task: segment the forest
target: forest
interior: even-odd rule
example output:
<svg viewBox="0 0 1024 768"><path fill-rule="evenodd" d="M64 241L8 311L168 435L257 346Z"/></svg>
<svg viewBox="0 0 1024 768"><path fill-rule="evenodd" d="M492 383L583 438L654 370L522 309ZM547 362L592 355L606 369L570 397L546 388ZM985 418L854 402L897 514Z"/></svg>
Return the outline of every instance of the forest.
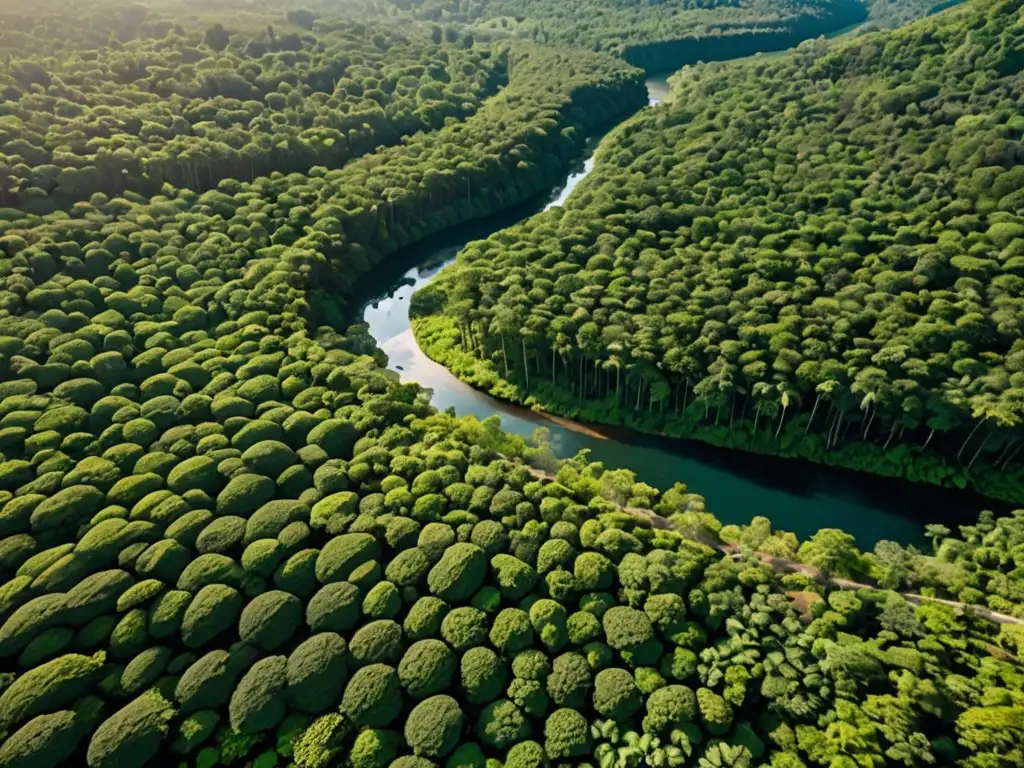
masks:
<svg viewBox="0 0 1024 768"><path fill-rule="evenodd" d="M950 347L950 365L999 370L990 392L1006 401L1014 374L1008 345L1017 210L1007 174L966 168L976 155L1010 158L1023 130L1009 115L1022 48L1007 5L988 0L910 29L919 51L897 37L864 37L863 59L817 40L773 63L682 70L672 105L648 110L642 71L619 55L508 35L488 38L463 19L418 19L384 5L179 0L154 4L2 0L0 13L0 545L0 768L685 768L851 768L890 765L1013 768L1024 761L1024 511L959 527L927 526L928 547L882 541L868 553L834 527L800 540L750 509L750 524L723 526L685 480L657 489L587 456L557 457L542 429L530 441L503 431L497 417L480 420L433 408L428 390L400 380L363 326L350 326L353 288L363 274L392 268L403 245L546 194L580 157L587 140L639 110L600 146L597 173L561 208L469 248L438 289L418 296L419 334L509 395L589 395L583 404L676 423L650 379L600 365L597 322L656 316L673 297L672 323L711 297L714 268L736 268L719 286L748 306L752 340L781 337L758 361L789 360L818 271L847 290L818 325L852 334L868 321L897 336L896 324L881 321L887 285L941 222L955 235L929 250L921 290L943 291L992 313L946 301L938 320L967 316L962 334L985 348ZM584 363L548 370L542 319L556 293L589 316ZM942 121L919 109L883 123L869 119L892 78L914 83L916 60L948 94ZM848 99L843 76L878 89L847 105L851 134L823 155L816 151L831 98ZM776 409L761 391L748 408L786 438L811 416L793 387ZM922 171L911 201L897 195L928 129L966 148ZM684 388L678 414L703 430L719 406L697 382ZM660 348L638 320L609 351L647 350L652 371ZM986 424L972 438L980 469L1010 439ZM815 415L861 429L838 387ZM713 317L705 347L679 331L687 355L728 343L728 323ZM750 107L771 66L779 91L758 111ZM781 134L773 110L791 88L799 91ZM890 401L878 398L876 431L891 429ZM918 307L909 288L891 300ZM961 436L938 429L934 447ZM846 180L868 195L846 200ZM867 169L882 157L892 178ZM843 210L860 211L848 234Z"/></svg>
<svg viewBox="0 0 1024 768"><path fill-rule="evenodd" d="M1024 176L1024 32L1016 2L979 2L892 32L858 36L842 43L807 42L789 56L684 69L675 76L672 101L621 126L599 149L597 167L564 206L468 247L442 281L416 297L418 313L444 312L416 322L422 346L464 378L503 397L565 415L748 450L797 457L943 485L973 488L1013 503L1023 500L1021 263L1024 255Z"/></svg>

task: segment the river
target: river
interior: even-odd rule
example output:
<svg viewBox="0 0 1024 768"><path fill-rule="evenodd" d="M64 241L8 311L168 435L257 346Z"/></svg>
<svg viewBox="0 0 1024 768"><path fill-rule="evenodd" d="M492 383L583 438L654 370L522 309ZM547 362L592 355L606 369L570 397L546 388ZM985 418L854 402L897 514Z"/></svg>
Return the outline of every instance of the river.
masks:
<svg viewBox="0 0 1024 768"><path fill-rule="evenodd" d="M755 514L768 517L776 528L792 531L803 539L823 527L838 527L852 534L863 549L871 549L878 540L887 539L905 543L922 543L924 522L970 523L988 503L977 495L803 462L722 449L693 441L660 439L621 430L573 430L544 416L494 399L463 383L420 351L411 331L408 312L411 295L434 279L466 243L511 225L540 210L561 204L592 168L594 143L562 187L547 199L435 236L392 257L404 274L370 276L357 288L363 321L403 381L416 382L432 391L432 403L439 409L453 408L458 415L473 415L481 419L498 414L504 430L529 437L537 427L547 427L557 456L570 457L581 449L590 449L591 458L613 468L629 468L641 481L664 490L680 480L705 497L707 509L725 523L747 523ZM665 76L653 76L647 82L651 108L656 108L669 92Z"/></svg>

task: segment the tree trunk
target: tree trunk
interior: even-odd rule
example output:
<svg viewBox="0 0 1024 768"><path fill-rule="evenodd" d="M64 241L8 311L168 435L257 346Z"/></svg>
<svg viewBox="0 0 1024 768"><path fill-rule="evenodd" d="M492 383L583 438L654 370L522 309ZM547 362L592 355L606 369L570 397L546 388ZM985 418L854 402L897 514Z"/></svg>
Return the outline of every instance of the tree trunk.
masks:
<svg viewBox="0 0 1024 768"><path fill-rule="evenodd" d="M643 389L643 380L642 378L638 384L636 404L635 405L635 410L639 410L640 406L641 397Z"/></svg>
<svg viewBox="0 0 1024 768"><path fill-rule="evenodd" d="M928 446L933 438L935 434L936 430L935 428L931 428L927 438L925 442L922 447L922 450L926 450Z"/></svg>
<svg viewBox="0 0 1024 768"><path fill-rule="evenodd" d="M992 435L994 430L988 432L966 468L966 472L969 473L973 465L982 451L983 451Z"/></svg>
<svg viewBox="0 0 1024 768"><path fill-rule="evenodd" d="M761 404L759 400L756 410L755 415L755 420L753 430L753 434L756 435L758 424Z"/></svg>
<svg viewBox="0 0 1024 768"><path fill-rule="evenodd" d="M983 422L980 419L978 423L970 433L967 438L961 446L958 452L957 457L958 461L961 460L962 454L967 445L980 427Z"/></svg>
<svg viewBox="0 0 1024 768"><path fill-rule="evenodd" d="M896 424L894 423L891 429L887 439L883 447L883 452L887 450L892 440L896 430Z"/></svg>
<svg viewBox="0 0 1024 768"><path fill-rule="evenodd" d="M505 373L505 377L508 378L509 374L509 368L505 344L504 334L500 333L502 355L503 357Z"/></svg>
<svg viewBox="0 0 1024 768"><path fill-rule="evenodd" d="M821 394L819 393L816 398L812 411L810 418L805 429L805 435L808 434L811 426L815 417L821 398Z"/></svg>
<svg viewBox="0 0 1024 768"><path fill-rule="evenodd" d="M552 348L552 361L551 365L552 371L552 384L555 384L556 370L556 351L554 345Z"/></svg>
<svg viewBox="0 0 1024 768"><path fill-rule="evenodd" d="M783 404L782 412L780 416L780 420L777 427L776 431L774 435L774 439L778 439L784 420L787 408L786 404Z"/></svg>
<svg viewBox="0 0 1024 768"><path fill-rule="evenodd" d="M734 423L735 407L736 392L737 391L733 390L731 401L730 412L730 419L729 426L730 432L733 428Z"/></svg>
<svg viewBox="0 0 1024 768"><path fill-rule="evenodd" d="M1011 461L1015 458L1022 448L1024 448L1024 443L1019 442L1016 447L1005 460L1001 469L1005 470Z"/></svg>

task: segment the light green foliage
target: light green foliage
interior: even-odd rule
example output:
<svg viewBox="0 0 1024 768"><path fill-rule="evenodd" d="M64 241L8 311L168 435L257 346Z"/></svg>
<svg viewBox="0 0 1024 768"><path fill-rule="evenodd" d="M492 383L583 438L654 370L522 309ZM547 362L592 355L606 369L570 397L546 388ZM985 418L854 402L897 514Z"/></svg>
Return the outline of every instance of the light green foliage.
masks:
<svg viewBox="0 0 1024 768"><path fill-rule="evenodd" d="M547 756L552 759L579 757L587 753L590 749L591 741L589 725L583 715L574 709L562 708L554 711L546 720L544 726L544 750Z"/></svg>

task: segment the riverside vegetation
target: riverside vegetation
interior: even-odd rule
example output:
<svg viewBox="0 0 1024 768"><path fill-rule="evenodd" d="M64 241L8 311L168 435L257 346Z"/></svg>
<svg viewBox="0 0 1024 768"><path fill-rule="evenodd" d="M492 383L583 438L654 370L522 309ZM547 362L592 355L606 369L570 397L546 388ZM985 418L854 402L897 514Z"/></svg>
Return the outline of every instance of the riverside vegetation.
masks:
<svg viewBox="0 0 1024 768"><path fill-rule="evenodd" d="M343 19L285 4L254 12L234 5L50 6L43 0L5 14L2 117L5 203L0 222L0 768L143 767L546 768L947 765L1000 768L1024 764L1024 632L1020 623L988 621L971 603L1024 623L1024 515L982 516L958 533L930 526L931 552L885 542L863 554L842 531L826 529L803 542L756 516L747 526L721 526L684 484L659 490L581 456L558 462L540 435L530 443L502 432L498 424L435 411L421 387L399 383L362 327L345 328L346 297L358 275L386 267L395 250L430 233L515 204L553 185L594 131L645 103L640 71L611 56L513 40L482 44L461 28ZM831 578L769 566L766 556L802 562ZM898 591L958 601L913 606ZM842 590L840 577L878 586Z"/></svg>
<svg viewBox="0 0 1024 768"><path fill-rule="evenodd" d="M981 1L888 33L867 34L839 44L806 43L789 56L684 70L676 76L672 101L621 126L600 149L595 170L564 206L465 248L454 268L414 298L421 315L443 306L444 314L414 321L422 347L465 379L506 398L572 417L697 439L733 448L797 457L947 486L967 487L1016 503L1023 499L1020 263L1024 252L1024 144L1024 32L1017 3Z"/></svg>

